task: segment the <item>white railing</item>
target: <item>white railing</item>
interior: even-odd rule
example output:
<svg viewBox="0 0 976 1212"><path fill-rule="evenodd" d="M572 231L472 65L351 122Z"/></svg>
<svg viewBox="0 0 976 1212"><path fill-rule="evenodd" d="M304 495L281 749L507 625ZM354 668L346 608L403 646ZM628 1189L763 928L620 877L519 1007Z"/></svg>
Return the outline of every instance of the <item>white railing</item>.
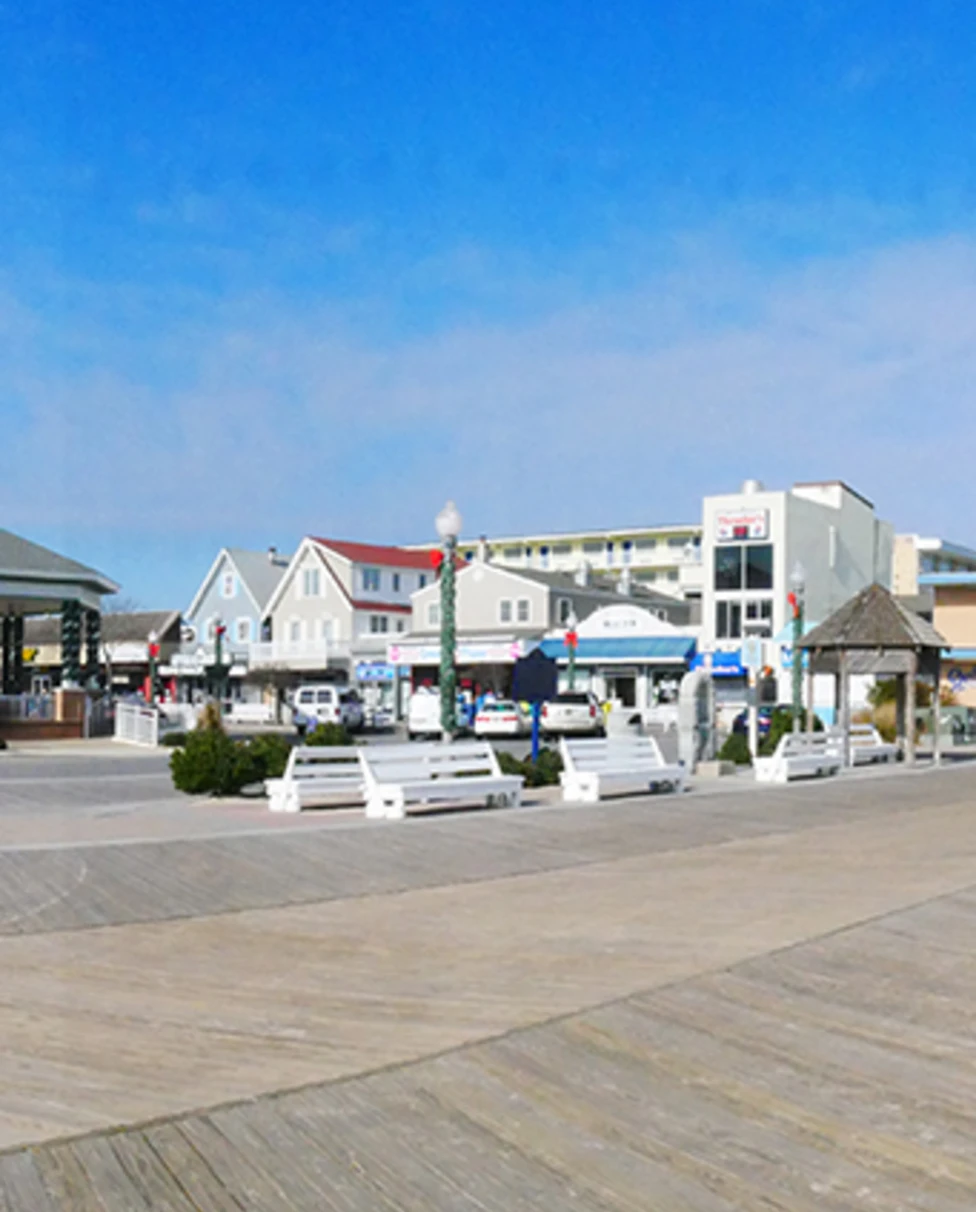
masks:
<svg viewBox="0 0 976 1212"><path fill-rule="evenodd" d="M0 719L15 720L52 720L54 715L54 701L52 695L4 695L0 696Z"/></svg>
<svg viewBox="0 0 976 1212"><path fill-rule="evenodd" d="M325 668L331 660L349 656L349 645L333 641L320 640L316 641L297 641L273 640L273 641L253 643L250 648L250 662L252 667L258 666L277 665L286 667Z"/></svg>
<svg viewBox="0 0 976 1212"><path fill-rule="evenodd" d="M115 707L115 721L114 740L146 747L154 747L158 744L159 734L159 714L155 708L129 703L117 703Z"/></svg>

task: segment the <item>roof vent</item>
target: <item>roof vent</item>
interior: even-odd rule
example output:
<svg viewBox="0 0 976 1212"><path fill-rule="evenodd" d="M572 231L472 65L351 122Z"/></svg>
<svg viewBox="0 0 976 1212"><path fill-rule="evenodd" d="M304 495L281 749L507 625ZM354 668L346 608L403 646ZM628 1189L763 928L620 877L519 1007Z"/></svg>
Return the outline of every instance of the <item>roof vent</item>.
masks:
<svg viewBox="0 0 976 1212"><path fill-rule="evenodd" d="M753 495L764 491L764 485L762 481L755 479L747 479L742 483L741 492L744 495Z"/></svg>

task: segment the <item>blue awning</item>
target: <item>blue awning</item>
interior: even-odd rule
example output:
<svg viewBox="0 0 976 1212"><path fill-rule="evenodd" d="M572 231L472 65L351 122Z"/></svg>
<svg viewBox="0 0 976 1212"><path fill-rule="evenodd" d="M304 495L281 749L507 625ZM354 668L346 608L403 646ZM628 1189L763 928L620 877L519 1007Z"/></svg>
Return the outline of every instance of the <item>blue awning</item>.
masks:
<svg viewBox="0 0 976 1212"><path fill-rule="evenodd" d="M585 663L604 660L629 661L636 663L659 663L682 664L690 660L696 648L695 638L684 636L650 637L579 638L576 656L577 661ZM545 656L564 663L568 658L568 652L562 639L545 639L539 646Z"/></svg>

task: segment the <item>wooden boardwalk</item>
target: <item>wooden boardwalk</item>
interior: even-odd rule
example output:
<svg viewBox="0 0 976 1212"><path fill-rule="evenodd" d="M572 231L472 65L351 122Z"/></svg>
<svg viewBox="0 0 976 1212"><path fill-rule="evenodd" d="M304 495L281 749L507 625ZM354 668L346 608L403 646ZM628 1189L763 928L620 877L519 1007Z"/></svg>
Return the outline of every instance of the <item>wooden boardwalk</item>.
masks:
<svg viewBox="0 0 976 1212"><path fill-rule="evenodd" d="M734 1210L925 1209L936 1212L976 1208L976 817L971 774L959 771L752 795L629 802L602 808L412 821L401 828L348 827L282 836L0 854L7 933L0 942L0 1212L268 1209L353 1210L525 1209Z"/></svg>

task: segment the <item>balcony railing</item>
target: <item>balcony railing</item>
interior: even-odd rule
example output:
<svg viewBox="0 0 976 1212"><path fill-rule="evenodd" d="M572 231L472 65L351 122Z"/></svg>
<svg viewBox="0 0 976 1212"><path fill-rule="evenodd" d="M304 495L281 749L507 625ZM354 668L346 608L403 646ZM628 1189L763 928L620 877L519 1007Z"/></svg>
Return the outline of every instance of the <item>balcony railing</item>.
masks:
<svg viewBox="0 0 976 1212"><path fill-rule="evenodd" d="M330 662L348 658L350 649L347 643L323 640L289 641L283 639L250 644L250 667L282 666L288 668L326 668Z"/></svg>

